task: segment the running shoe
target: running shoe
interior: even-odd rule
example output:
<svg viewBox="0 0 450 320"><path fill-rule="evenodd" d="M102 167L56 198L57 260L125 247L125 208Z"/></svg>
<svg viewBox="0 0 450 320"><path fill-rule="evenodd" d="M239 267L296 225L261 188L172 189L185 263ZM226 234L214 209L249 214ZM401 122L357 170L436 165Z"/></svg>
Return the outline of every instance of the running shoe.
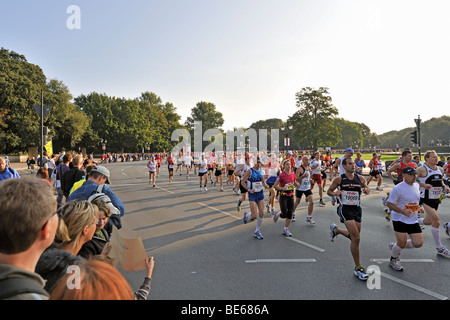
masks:
<svg viewBox="0 0 450 320"><path fill-rule="evenodd" d="M288 237L292 237L292 233L288 230L290 229L285 228L284 231L284 235Z"/></svg>
<svg viewBox="0 0 450 320"><path fill-rule="evenodd" d="M443 192L442 192L440 197L439 200L441 204L443 200L446 196L447 195Z"/></svg>
<svg viewBox="0 0 450 320"><path fill-rule="evenodd" d="M295 213L293 213L292 216L291 222L295 222Z"/></svg>
<svg viewBox="0 0 450 320"><path fill-rule="evenodd" d="M237 210L239 212L241 211L241 207L240 204L241 206L241 201L239 200L238 199Z"/></svg>
<svg viewBox="0 0 450 320"><path fill-rule="evenodd" d="M399 257L395 258L391 257L390 259L389 266L393 269L397 271L403 271L403 267L400 263L400 261Z"/></svg>
<svg viewBox="0 0 450 320"><path fill-rule="evenodd" d="M246 224L247 224L248 220L247 214L249 213L246 211L244 212L243 223Z"/></svg>
<svg viewBox="0 0 450 320"><path fill-rule="evenodd" d="M450 258L450 252L447 248L443 247L441 249L437 249L437 254L447 258Z"/></svg>
<svg viewBox="0 0 450 320"><path fill-rule="evenodd" d="M378 191L383 191L383 188L377 186L376 189Z"/></svg>
<svg viewBox="0 0 450 320"><path fill-rule="evenodd" d="M311 224L315 224L315 222L312 218L311 216L307 216L306 218L306 222Z"/></svg>
<svg viewBox="0 0 450 320"><path fill-rule="evenodd" d="M200 191L202 191L202 187L200 185Z"/></svg>
<svg viewBox="0 0 450 320"><path fill-rule="evenodd" d="M336 197L334 196L332 197L331 198L331 202L332 206L335 206L336 201Z"/></svg>
<svg viewBox="0 0 450 320"><path fill-rule="evenodd" d="M331 230L330 234L330 238L331 242L334 242L334 240L337 236L336 230L337 226L336 224L332 223L330 226L330 230Z"/></svg>
<svg viewBox="0 0 450 320"><path fill-rule="evenodd" d="M209 191L208 190L205 184L204 189L205 191Z"/></svg>
<svg viewBox="0 0 450 320"><path fill-rule="evenodd" d="M326 205L322 199L321 199L319 203L320 205L325 206Z"/></svg>
<svg viewBox="0 0 450 320"><path fill-rule="evenodd" d="M266 205L267 212L270 212L270 207L268 203Z"/></svg>
<svg viewBox="0 0 450 320"><path fill-rule="evenodd" d="M256 231L255 230L254 237L261 240L264 238L262 234L261 235L260 231Z"/></svg>
<svg viewBox="0 0 450 320"><path fill-rule="evenodd" d="M387 208L383 210L385 217L386 221L389 222L390 222L391 218L391 213Z"/></svg>
<svg viewBox="0 0 450 320"><path fill-rule="evenodd" d="M277 210L274 214L273 219L273 220L275 224L278 220L279 216L278 217L278 212Z"/></svg>
<svg viewBox="0 0 450 320"><path fill-rule="evenodd" d="M385 196L383 196L382 199L383 206L387 206L387 197Z"/></svg>
<svg viewBox="0 0 450 320"><path fill-rule="evenodd" d="M365 270L362 265L358 265L360 266L355 267L354 271L354 275L359 279L365 281L369 278L369 274L365 273Z"/></svg>
<svg viewBox="0 0 450 320"><path fill-rule="evenodd" d="M450 226L448 222L444 224L445 233L450 237Z"/></svg>

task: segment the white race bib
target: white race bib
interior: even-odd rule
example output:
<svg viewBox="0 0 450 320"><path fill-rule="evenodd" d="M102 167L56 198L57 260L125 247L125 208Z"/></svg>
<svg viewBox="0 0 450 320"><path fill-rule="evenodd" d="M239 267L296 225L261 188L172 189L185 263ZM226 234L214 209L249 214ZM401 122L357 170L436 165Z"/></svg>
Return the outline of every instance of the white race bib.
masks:
<svg viewBox="0 0 450 320"><path fill-rule="evenodd" d="M258 181L260 182L254 182L252 183L254 191L257 192L263 191L263 186L262 181Z"/></svg>
<svg viewBox="0 0 450 320"><path fill-rule="evenodd" d="M429 191L429 199L439 199L441 195L442 191L442 187L432 187Z"/></svg>
<svg viewBox="0 0 450 320"><path fill-rule="evenodd" d="M360 202L360 196L359 192L355 191L352 191L342 190L342 197L341 195L342 204L347 205L355 206L359 206Z"/></svg>

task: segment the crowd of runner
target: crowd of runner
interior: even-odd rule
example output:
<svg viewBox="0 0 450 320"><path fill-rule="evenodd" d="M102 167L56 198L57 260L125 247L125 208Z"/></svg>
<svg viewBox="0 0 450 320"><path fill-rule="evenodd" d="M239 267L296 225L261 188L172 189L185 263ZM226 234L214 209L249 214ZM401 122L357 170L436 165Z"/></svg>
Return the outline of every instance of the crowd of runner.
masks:
<svg viewBox="0 0 450 320"><path fill-rule="evenodd" d="M369 162L363 161L361 152L354 155L354 149L347 148L341 157L333 157L330 151L311 153L307 151L294 152L289 151L284 154L256 153L193 153L169 155L165 161L171 182L174 174L190 178L191 172L198 177L200 192L208 191L208 187L215 187L219 184L219 191L224 192L224 181L238 197L236 209L239 213L244 202L248 200L250 210L243 213L243 224L256 221L253 236L257 239L264 239L261 229L265 212L272 213L275 224L280 218L284 219L283 234L288 237L292 236L289 226L295 220L296 210L303 197L307 204L306 223L315 224L313 216L315 202L312 190L317 190L319 197L318 205L325 206L324 193L331 197L331 204L337 206L337 213L345 229L337 227L334 223L330 225L330 238L333 242L337 235L342 235L350 240L350 249L355 265L354 275L363 280L367 280L368 276L359 260L359 246L362 216L361 194L370 194L369 183L376 181L375 193L382 191L383 172L396 184L391 192L380 197L385 208L383 212L387 221L392 221L397 242L388 244L391 251L390 265L394 270L403 271L399 257L400 251L405 248L419 248L423 242L422 231L425 225L429 225L436 247L437 254L449 258L450 251L441 244L439 229L441 225L437 211L440 203L449 196L450 158L439 157L435 151L426 152L423 163L407 148L403 150L402 155L386 169L379 153L373 153ZM152 158L147 165L150 173L149 183L155 184L156 167L164 164L161 157L157 160ZM450 236L449 223L444 223L443 227L446 234ZM368 170L368 180L361 174ZM330 184L327 189L327 179Z"/></svg>

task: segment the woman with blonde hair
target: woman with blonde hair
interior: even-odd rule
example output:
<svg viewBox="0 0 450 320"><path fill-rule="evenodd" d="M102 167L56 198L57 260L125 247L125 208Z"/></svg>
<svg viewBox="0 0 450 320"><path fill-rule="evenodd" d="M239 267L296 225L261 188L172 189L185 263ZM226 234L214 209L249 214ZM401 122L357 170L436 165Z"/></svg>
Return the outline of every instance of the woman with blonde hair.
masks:
<svg viewBox="0 0 450 320"><path fill-rule="evenodd" d="M51 246L44 251L39 260L36 267L36 273L40 274L47 282L45 289L49 292L58 281L67 271L67 267L73 265L83 265L86 261L84 258L77 256L80 249L87 241L91 240L96 228L98 217L98 207L87 201L70 201L59 208L57 212L60 219L54 242Z"/></svg>

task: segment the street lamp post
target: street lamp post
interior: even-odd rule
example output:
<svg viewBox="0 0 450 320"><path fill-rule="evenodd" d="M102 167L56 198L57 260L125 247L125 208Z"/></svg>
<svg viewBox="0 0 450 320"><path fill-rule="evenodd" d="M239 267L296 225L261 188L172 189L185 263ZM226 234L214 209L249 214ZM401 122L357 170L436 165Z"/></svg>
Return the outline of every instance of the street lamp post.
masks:
<svg viewBox="0 0 450 320"><path fill-rule="evenodd" d="M105 154L106 148L107 140L102 140L101 142L102 146L103 154Z"/></svg>

